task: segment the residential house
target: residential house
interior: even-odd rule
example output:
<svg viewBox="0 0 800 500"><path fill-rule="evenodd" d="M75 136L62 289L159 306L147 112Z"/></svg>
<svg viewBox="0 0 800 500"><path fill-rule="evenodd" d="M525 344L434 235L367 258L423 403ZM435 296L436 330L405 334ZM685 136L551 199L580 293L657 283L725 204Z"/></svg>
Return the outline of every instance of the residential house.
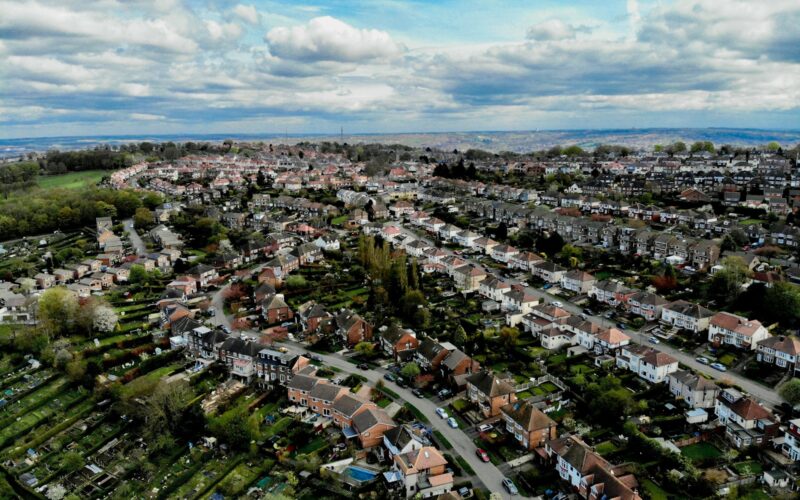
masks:
<svg viewBox="0 0 800 500"><path fill-rule="evenodd" d="M768 364L773 364L783 370L792 370L793 375L800 370L800 364L798 364L798 356L800 356L800 340L796 337L788 335L781 335L767 338L757 342L756 353L756 359L760 362Z"/></svg>
<svg viewBox="0 0 800 500"><path fill-rule="evenodd" d="M627 307L630 313L643 317L648 321L654 321L662 317L662 307L669 302L659 295L645 291L640 291L633 294L628 298Z"/></svg>
<svg viewBox="0 0 800 500"><path fill-rule="evenodd" d="M641 500L641 496L637 492L639 486L635 477L624 466L614 466L594 451L577 436L569 436L545 442L545 454L551 458L555 458L555 468L560 477L570 485L580 498L591 500L613 499L618 500Z"/></svg>
<svg viewBox="0 0 800 500"><path fill-rule="evenodd" d="M232 377L241 380L246 383L250 382L255 378L257 373L256 365L260 350L266 349L264 345L239 338L232 337L225 340L220 347L218 352L219 360L227 366Z"/></svg>
<svg viewBox="0 0 800 500"><path fill-rule="evenodd" d="M720 389L711 380L687 370L679 370L670 373L667 377L670 392L677 398L685 401L688 406L692 408L702 408L706 409L715 407L717 397Z"/></svg>
<svg viewBox="0 0 800 500"><path fill-rule="evenodd" d="M266 297L261 303L261 314L262 316L268 324L290 321L295 315L285 301L282 294L273 294Z"/></svg>
<svg viewBox="0 0 800 500"><path fill-rule="evenodd" d="M499 415L502 407L516 401L516 394L513 386L487 370L483 370L475 373L466 378L466 394L469 401L476 404L484 418L494 417Z"/></svg>
<svg viewBox="0 0 800 500"><path fill-rule="evenodd" d="M789 421L784 434L784 438L781 450L785 456L795 462L800 461L800 419L793 419Z"/></svg>
<svg viewBox="0 0 800 500"><path fill-rule="evenodd" d="M371 340L373 335L373 326L356 313L348 310L345 310L334 316L336 327L336 334L342 338L348 346L353 346L363 341Z"/></svg>
<svg viewBox="0 0 800 500"><path fill-rule="evenodd" d="M380 343L384 352L393 359L398 362L410 360L419 345L419 341L416 337L416 333L410 330L399 328L389 328L380 334Z"/></svg>
<svg viewBox="0 0 800 500"><path fill-rule="evenodd" d="M422 449L422 448L431 444L428 438L424 436L423 431L415 428L407 424L403 424L396 427L385 432L383 438L383 443L388 453L390 459L397 455L401 455Z"/></svg>
<svg viewBox="0 0 800 500"><path fill-rule="evenodd" d="M393 469L399 473L399 482L407 498L415 497L428 498L449 492L453 486L453 474L447 471L448 463L440 451L431 446L426 446L419 449L403 454L394 455Z"/></svg>
<svg viewBox="0 0 800 500"><path fill-rule="evenodd" d="M561 266L551 261L544 261L536 263L532 266L530 271L532 275L549 283L560 283L567 270Z"/></svg>
<svg viewBox="0 0 800 500"><path fill-rule="evenodd" d="M457 288L464 292L470 292L478 289L481 281L485 280L487 273L478 267L471 265L465 265L456 269L455 270L453 277Z"/></svg>
<svg viewBox="0 0 800 500"><path fill-rule="evenodd" d="M697 304L682 300L678 300L668 304L663 305L661 312L661 321L674 327L691 331L695 333L701 332L707 330L709 326L709 322L714 313L710 310Z"/></svg>
<svg viewBox="0 0 800 500"><path fill-rule="evenodd" d="M357 434L360 444L363 449L368 449L382 444L385 433L396 427L396 425L386 411L380 408L367 408L362 411L356 413L352 419L352 428Z"/></svg>
<svg viewBox="0 0 800 500"><path fill-rule="evenodd" d="M260 383L267 388L273 388L279 385L285 385L294 375L307 367L313 366L307 358L290 353L286 353L266 348L259 351L256 361L256 374Z"/></svg>
<svg viewBox="0 0 800 500"><path fill-rule="evenodd" d="M767 330L758 320L749 320L740 316L725 312L719 312L712 317L709 321L709 327L708 340L716 345L727 344L738 348L755 350L759 342L770 336Z"/></svg>
<svg viewBox="0 0 800 500"><path fill-rule="evenodd" d="M721 391L717 399L715 407L715 413L719 419L721 425L725 426L726 437L736 448L741 449L751 446L764 446L776 432L778 428L777 422L769 411L750 397L745 396L735 389L729 388Z"/></svg>
<svg viewBox="0 0 800 500"><path fill-rule="evenodd" d="M642 345L635 344L621 347L616 356L616 365L621 368L629 370L635 373L645 380L654 383L660 383L666 381L669 374L678 370L678 360L668 354L651 347Z"/></svg>
<svg viewBox="0 0 800 500"><path fill-rule="evenodd" d="M523 449L533 450L544 446L545 442L557 439L557 423L529 402L516 401L501 407L501 413L506 429L516 440Z"/></svg>
<svg viewBox="0 0 800 500"><path fill-rule="evenodd" d="M321 383L321 380L313 386L308 392L307 397L309 410L316 414L332 418L333 414L333 406L335 401L340 397L350 392L349 388L330 383ZM291 385L292 381L288 383Z"/></svg>
<svg viewBox="0 0 800 500"><path fill-rule="evenodd" d="M423 371L434 371L438 370L442 362L449 354L457 349L455 346L447 342L441 343L431 338L425 338L420 343L415 353L415 360Z"/></svg>
<svg viewBox="0 0 800 500"><path fill-rule="evenodd" d="M562 277L560 283L562 289L568 290L577 293L588 293L591 289L596 280L592 274L577 270L572 270L565 273Z"/></svg>
<svg viewBox="0 0 800 500"><path fill-rule="evenodd" d="M196 280L200 288L206 288L210 283L218 278L218 274L216 268L205 264L199 264L188 270L186 274Z"/></svg>

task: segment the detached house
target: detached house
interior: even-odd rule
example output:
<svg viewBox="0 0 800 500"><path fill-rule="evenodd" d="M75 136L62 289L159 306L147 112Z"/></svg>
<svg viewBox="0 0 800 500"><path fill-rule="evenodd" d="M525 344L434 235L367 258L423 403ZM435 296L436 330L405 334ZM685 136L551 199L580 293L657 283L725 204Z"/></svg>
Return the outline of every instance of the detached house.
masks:
<svg viewBox="0 0 800 500"><path fill-rule="evenodd" d="M499 415L502 407L516 401L516 395L514 387L510 384L488 371L484 370L469 376L466 380L466 395L471 402L477 404L481 413L485 418L494 417Z"/></svg>
<svg viewBox="0 0 800 500"><path fill-rule="evenodd" d="M292 311L285 302L282 294L272 294L264 299L261 304L261 313L263 318L270 324L288 321L292 319L294 315Z"/></svg>
<svg viewBox="0 0 800 500"><path fill-rule="evenodd" d="M755 350L759 342L770 336L767 330L758 320L749 320L740 316L725 312L719 312L712 317L709 322L709 327L708 340L716 345L727 344L738 348Z"/></svg>
<svg viewBox="0 0 800 500"><path fill-rule="evenodd" d="M342 338L346 342L348 346L353 346L360 342L372 339L373 333L373 326L367 322L357 314L349 310L345 310L334 317L336 325L336 334Z"/></svg>

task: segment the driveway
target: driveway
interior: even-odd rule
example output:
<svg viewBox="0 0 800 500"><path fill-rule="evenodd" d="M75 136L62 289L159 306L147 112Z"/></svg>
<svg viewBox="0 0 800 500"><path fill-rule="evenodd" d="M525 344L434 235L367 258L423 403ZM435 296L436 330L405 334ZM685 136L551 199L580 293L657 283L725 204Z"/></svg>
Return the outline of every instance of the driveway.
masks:
<svg viewBox="0 0 800 500"><path fill-rule="evenodd" d="M134 223L132 219L125 219L123 222L124 227L128 234L128 237L134 250L135 250L137 256L139 256L147 254L147 249L145 245L134 227Z"/></svg>

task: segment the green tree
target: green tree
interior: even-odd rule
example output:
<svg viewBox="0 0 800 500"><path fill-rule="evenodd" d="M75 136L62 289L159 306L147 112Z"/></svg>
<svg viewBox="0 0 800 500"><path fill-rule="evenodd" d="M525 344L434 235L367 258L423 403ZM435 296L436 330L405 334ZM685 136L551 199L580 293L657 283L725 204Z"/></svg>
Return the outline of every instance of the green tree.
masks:
<svg viewBox="0 0 800 500"><path fill-rule="evenodd" d="M129 271L128 281L132 284L143 284L147 282L148 278L147 272L143 266L136 264L138 265L132 265Z"/></svg>
<svg viewBox="0 0 800 500"><path fill-rule="evenodd" d="M154 225L154 216L153 212L149 208L141 207L136 209L134 216L134 224L136 228L141 229L147 229Z"/></svg>
<svg viewBox="0 0 800 500"><path fill-rule="evenodd" d="M39 299L37 317L40 325L47 334L52 337L62 335L68 333L74 326L78 310L78 301L76 295L69 290L63 287L57 287L46 290Z"/></svg>
<svg viewBox="0 0 800 500"><path fill-rule="evenodd" d="M410 362L405 364L401 370L401 374L404 378L409 380L413 379L418 376L422 372L418 364L414 362Z"/></svg>
<svg viewBox="0 0 800 500"><path fill-rule="evenodd" d="M714 274L709 289L710 295L719 301L724 302L732 302L738 297L742 290L742 286L751 274L751 272L744 260L740 257L736 256L729 256L721 261L722 268Z"/></svg>
<svg viewBox="0 0 800 500"><path fill-rule="evenodd" d="M764 304L767 314L785 326L795 325L800 317L800 287L791 283L782 281L773 284L771 287L767 288Z"/></svg>
<svg viewBox="0 0 800 500"><path fill-rule="evenodd" d="M62 472L69 473L74 472L81 468L84 464L84 460L82 456L79 452L75 451L69 451L62 454L60 461L60 467Z"/></svg>
<svg viewBox="0 0 800 500"><path fill-rule="evenodd" d="M375 353L375 345L370 342L364 341L358 343L353 349L363 357L372 357Z"/></svg>
<svg viewBox="0 0 800 500"><path fill-rule="evenodd" d="M508 352L512 351L516 345L519 337L520 336L520 332L518 328L505 326L500 329L499 336L502 345L505 349Z"/></svg>
<svg viewBox="0 0 800 500"><path fill-rule="evenodd" d="M779 394L785 401L793 406L800 404L800 379L796 378L792 378L792 379L783 384L779 389Z"/></svg>

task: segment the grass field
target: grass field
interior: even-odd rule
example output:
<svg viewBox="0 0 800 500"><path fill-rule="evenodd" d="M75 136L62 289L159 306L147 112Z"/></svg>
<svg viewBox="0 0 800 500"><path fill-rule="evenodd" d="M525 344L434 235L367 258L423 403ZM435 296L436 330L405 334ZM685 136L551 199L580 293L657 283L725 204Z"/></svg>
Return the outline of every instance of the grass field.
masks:
<svg viewBox="0 0 800 500"><path fill-rule="evenodd" d="M64 174L45 176L39 176L37 179L37 185L43 189L61 188L70 189L76 189L97 184L104 175L108 175L111 172L103 170L86 170L88 171L72 172Z"/></svg>
<svg viewBox="0 0 800 500"><path fill-rule="evenodd" d="M710 443L701 442L681 448L681 454L694 461L713 458L716 458L722 455L721 451Z"/></svg>

